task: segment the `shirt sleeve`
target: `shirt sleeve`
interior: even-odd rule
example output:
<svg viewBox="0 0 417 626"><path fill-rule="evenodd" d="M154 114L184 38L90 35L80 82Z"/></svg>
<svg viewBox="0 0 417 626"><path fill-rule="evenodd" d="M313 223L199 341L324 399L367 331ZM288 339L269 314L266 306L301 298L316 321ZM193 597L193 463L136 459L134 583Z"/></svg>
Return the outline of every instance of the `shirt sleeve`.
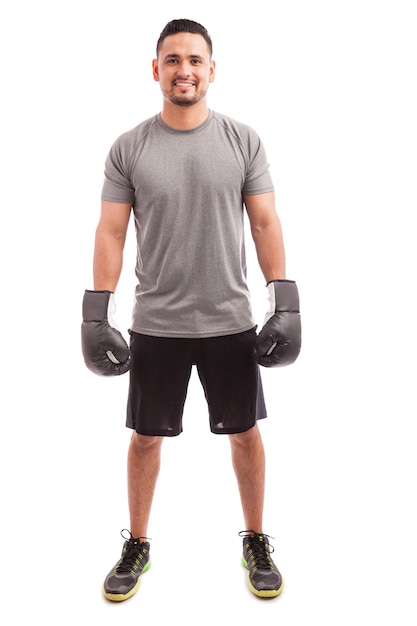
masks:
<svg viewBox="0 0 417 626"><path fill-rule="evenodd" d="M243 190L243 195L254 195L274 191L274 187L271 175L269 169L269 164L267 160L265 149L259 137L254 131L250 129L247 140L248 158L248 165Z"/></svg>
<svg viewBox="0 0 417 626"><path fill-rule="evenodd" d="M107 201L123 203L134 203L135 191L130 178L129 171L129 151L128 147L121 136L112 146L105 162L104 181L102 190L101 199Z"/></svg>

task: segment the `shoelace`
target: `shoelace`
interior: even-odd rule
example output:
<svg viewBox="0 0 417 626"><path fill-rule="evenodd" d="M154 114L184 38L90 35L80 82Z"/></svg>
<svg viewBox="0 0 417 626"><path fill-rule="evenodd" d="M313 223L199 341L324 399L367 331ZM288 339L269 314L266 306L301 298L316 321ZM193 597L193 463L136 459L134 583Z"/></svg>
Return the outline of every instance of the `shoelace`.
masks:
<svg viewBox="0 0 417 626"><path fill-rule="evenodd" d="M266 534L260 534L250 530L248 531L240 531L238 536L247 537L250 548L252 550L254 561L256 562L256 566L261 569L266 568L271 568L271 560L268 556L274 552L274 547L269 542L265 542L264 538L274 538Z"/></svg>
<svg viewBox="0 0 417 626"><path fill-rule="evenodd" d="M133 538L129 530L123 529L121 532L122 537L126 540L121 559L121 561L114 570L118 573L129 573L132 569L136 563L137 557L141 550L141 546L140 539L148 540L148 537L143 537ZM128 533L128 538L122 533Z"/></svg>

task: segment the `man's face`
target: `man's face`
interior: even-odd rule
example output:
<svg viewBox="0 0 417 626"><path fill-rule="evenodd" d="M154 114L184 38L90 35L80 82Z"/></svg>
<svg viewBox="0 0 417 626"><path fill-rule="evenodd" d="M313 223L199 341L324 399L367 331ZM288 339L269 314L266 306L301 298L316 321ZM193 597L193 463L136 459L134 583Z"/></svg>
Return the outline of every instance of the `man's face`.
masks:
<svg viewBox="0 0 417 626"><path fill-rule="evenodd" d="M210 82L214 80L215 63L211 60L207 43L201 35L189 33L180 33L166 37L163 42L157 59L153 60L153 71L154 79L159 82L164 98L175 105L182 106L191 106L202 100L205 96Z"/></svg>

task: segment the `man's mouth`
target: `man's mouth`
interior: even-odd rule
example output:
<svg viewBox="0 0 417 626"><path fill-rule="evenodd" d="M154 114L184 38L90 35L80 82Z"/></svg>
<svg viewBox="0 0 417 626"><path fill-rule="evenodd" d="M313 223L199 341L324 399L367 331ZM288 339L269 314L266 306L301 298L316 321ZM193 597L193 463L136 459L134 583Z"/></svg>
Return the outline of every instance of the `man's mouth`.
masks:
<svg viewBox="0 0 417 626"><path fill-rule="evenodd" d="M188 88L196 85L195 84L195 83L191 81L180 81L178 80L173 82L174 86L176 86L180 88Z"/></svg>

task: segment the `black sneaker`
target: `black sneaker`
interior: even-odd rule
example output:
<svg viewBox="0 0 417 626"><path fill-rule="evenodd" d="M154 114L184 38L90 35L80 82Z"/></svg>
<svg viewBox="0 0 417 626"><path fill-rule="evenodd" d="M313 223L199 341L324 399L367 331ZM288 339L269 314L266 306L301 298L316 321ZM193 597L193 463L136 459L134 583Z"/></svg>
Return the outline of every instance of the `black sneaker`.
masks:
<svg viewBox="0 0 417 626"><path fill-rule="evenodd" d="M248 584L251 591L256 595L262 597L274 597L279 595L283 588L283 582L281 574L270 556L274 549L269 543L267 534L259 534L253 531L241 531L238 536L243 536L243 549L242 564L249 570L248 579Z"/></svg>
<svg viewBox="0 0 417 626"><path fill-rule="evenodd" d="M146 538L133 538L129 530L123 529L121 534L125 541L120 559L108 574L104 582L103 589L104 595L108 600L117 601L122 601L127 599L133 595L139 587L141 574L149 569L151 564L150 557L150 542L144 542L140 543L140 539ZM123 533L128 532L130 536L128 540Z"/></svg>

